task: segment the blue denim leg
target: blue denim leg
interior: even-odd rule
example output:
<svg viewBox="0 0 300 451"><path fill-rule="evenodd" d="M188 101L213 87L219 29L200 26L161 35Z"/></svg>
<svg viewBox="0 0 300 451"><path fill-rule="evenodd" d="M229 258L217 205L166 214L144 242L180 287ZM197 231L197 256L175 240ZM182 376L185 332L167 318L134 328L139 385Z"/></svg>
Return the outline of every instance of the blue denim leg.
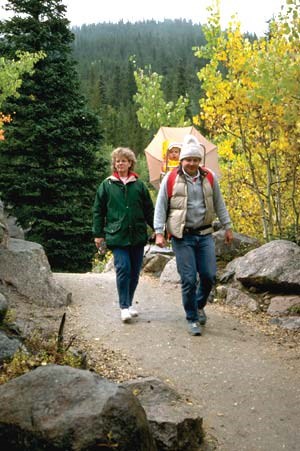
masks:
<svg viewBox="0 0 300 451"><path fill-rule="evenodd" d="M183 239L179 239L172 237L172 244L176 259L177 269L181 279L182 302L186 315L186 319L189 321L198 321L198 315L196 299L197 277L196 248L196 237L193 235L184 235Z"/></svg>
<svg viewBox="0 0 300 451"><path fill-rule="evenodd" d="M207 302L208 297L214 284L216 280L216 265L215 246L214 241L211 234L199 237L197 249L197 270L199 275L199 279L198 286L196 292L196 298L198 310L204 308Z"/></svg>
<svg viewBox="0 0 300 451"><path fill-rule="evenodd" d="M138 246L131 246L130 249L131 272L130 281L129 291L129 295L130 305L132 305L133 297L139 281L139 277L143 261L144 251L144 247L145 246L142 245Z"/></svg>
<svg viewBox="0 0 300 451"><path fill-rule="evenodd" d="M144 246L132 246L116 248L112 250L114 258L114 264L116 272L116 281L120 308L127 308L131 306L135 290L138 284L140 272L143 260Z"/></svg>
<svg viewBox="0 0 300 451"><path fill-rule="evenodd" d="M186 315L187 321L198 321L198 308L203 308L215 280L216 272L216 262L214 242L211 234L201 236L199 235L191 235L185 234L182 239L172 238L172 244L176 258L177 268L181 278L182 300ZM198 283L198 273L201 280L201 284Z"/></svg>

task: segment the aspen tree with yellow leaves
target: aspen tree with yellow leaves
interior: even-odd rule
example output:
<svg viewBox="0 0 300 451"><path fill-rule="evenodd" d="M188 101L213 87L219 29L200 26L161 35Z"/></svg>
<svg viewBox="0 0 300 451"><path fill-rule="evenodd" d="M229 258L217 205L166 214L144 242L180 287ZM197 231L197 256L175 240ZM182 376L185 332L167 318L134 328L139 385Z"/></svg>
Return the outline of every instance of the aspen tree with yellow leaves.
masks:
<svg viewBox="0 0 300 451"><path fill-rule="evenodd" d="M4 131L2 128L3 124L10 122L12 116L2 114L1 109L2 103L10 96L18 97L18 90L21 86L22 82L22 76L27 73L32 74L33 72L34 64L46 55L42 52L31 53L27 52L16 52L16 59L7 59L3 57L0 57L0 141L4 139Z"/></svg>
<svg viewBox="0 0 300 451"><path fill-rule="evenodd" d="M299 47L300 25L298 0L287 0L286 4L278 18L271 21L269 25L269 33L264 37L251 41L241 33L238 21L234 17L226 31L222 31L220 24L219 1L215 1L211 8L208 23L203 29L207 41L206 45L194 49L196 57L207 59L207 64L198 74L202 89L205 94L200 100L200 115L194 118L194 124L205 128L218 147L223 170L221 183L224 194L235 228L239 231L268 241L275 238L290 239L299 243L300 198L299 105L300 81L300 62Z"/></svg>

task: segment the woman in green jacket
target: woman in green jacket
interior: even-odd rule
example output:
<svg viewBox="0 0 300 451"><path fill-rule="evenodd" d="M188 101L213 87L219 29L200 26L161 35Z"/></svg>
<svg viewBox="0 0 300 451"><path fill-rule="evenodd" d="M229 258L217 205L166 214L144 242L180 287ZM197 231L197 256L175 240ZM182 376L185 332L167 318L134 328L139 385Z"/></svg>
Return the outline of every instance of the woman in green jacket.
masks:
<svg viewBox="0 0 300 451"><path fill-rule="evenodd" d="M105 241L107 246L113 252L117 286L122 322L128 322L133 316L138 316L138 312L132 305L133 298L138 282L143 259L144 247L147 242L147 223L153 230L153 221L154 207L148 190L144 184L133 171L136 161L135 153L127 148L119 147L112 152L112 175L106 178L100 185L97 190L93 211L93 231L95 244L98 249Z"/></svg>

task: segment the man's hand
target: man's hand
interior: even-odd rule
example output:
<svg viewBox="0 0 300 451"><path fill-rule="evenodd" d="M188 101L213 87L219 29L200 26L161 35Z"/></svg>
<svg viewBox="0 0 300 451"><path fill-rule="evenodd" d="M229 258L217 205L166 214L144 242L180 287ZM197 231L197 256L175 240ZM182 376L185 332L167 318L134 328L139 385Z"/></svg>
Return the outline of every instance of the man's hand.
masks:
<svg viewBox="0 0 300 451"><path fill-rule="evenodd" d="M232 229L229 229L225 230L225 236L224 238L225 244L229 245L232 242L233 238L233 234Z"/></svg>
<svg viewBox="0 0 300 451"><path fill-rule="evenodd" d="M96 247L97 247L97 249L100 247L102 242L105 241L105 238L94 238L94 242Z"/></svg>
<svg viewBox="0 0 300 451"><path fill-rule="evenodd" d="M163 234L159 233L157 233L155 239L155 244L160 247L162 247L160 248L166 247L166 241Z"/></svg>

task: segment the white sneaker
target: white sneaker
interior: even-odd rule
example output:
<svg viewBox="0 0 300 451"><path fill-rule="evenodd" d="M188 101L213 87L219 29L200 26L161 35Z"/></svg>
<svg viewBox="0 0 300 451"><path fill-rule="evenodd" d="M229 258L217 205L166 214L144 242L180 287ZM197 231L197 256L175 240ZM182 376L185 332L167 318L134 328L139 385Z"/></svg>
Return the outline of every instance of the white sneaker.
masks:
<svg viewBox="0 0 300 451"><path fill-rule="evenodd" d="M131 320L131 313L130 315L129 309L125 308L126 309L121 309L121 319L123 322L127 322Z"/></svg>
<svg viewBox="0 0 300 451"><path fill-rule="evenodd" d="M129 312L132 318L133 317L137 317L138 315L138 311L132 306L129 307Z"/></svg>

